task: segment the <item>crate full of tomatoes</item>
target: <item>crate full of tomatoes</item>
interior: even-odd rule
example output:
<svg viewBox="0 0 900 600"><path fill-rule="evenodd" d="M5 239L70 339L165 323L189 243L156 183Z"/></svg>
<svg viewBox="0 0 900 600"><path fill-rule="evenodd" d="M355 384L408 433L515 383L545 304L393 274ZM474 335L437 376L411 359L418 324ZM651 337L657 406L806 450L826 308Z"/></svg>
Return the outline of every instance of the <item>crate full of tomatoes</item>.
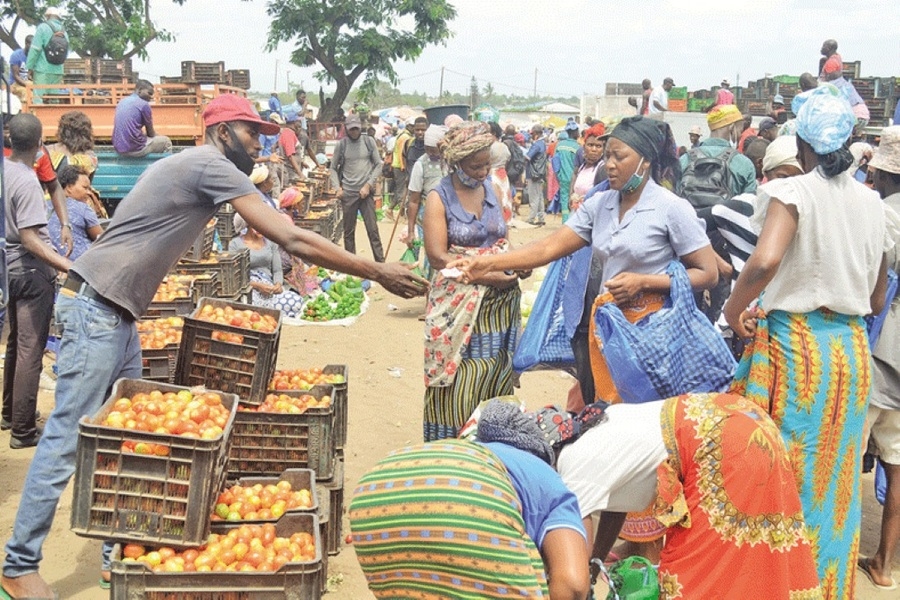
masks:
<svg viewBox="0 0 900 600"><path fill-rule="evenodd" d="M213 272L217 274L217 286L216 297L232 297L241 293L249 287L249 249L244 249L239 251L215 252L197 262L182 261L177 264L174 269L177 273L199 275Z"/></svg>
<svg viewBox="0 0 900 600"><path fill-rule="evenodd" d="M202 544L209 532L209 520L197 516L210 514L224 481L229 439L238 403L238 396L201 389L190 389L151 381L120 379L114 385L111 396L93 416L81 418L79 425L71 526L77 534L94 538L191 545Z"/></svg>
<svg viewBox="0 0 900 600"><path fill-rule="evenodd" d="M305 369L283 370L276 371L269 386L270 391L307 390L316 385L331 385L335 388L332 399L335 415L335 422L334 441L336 449L340 450L344 448L347 440L348 416L349 411L348 396L349 370L347 365L330 364L323 367L314 367Z"/></svg>
<svg viewBox="0 0 900 600"><path fill-rule="evenodd" d="M249 475L276 476L289 468L308 468L314 470L318 479L329 479L333 476L335 452L333 435L334 427L334 415L332 400L334 391L332 386L316 386L306 391L288 391L268 394L260 406L241 405L236 415L229 452L228 479Z"/></svg>
<svg viewBox="0 0 900 600"><path fill-rule="evenodd" d="M198 548L155 547L132 544L115 546L112 558L110 599L115 600L130 600L137 597L146 600L168 600L176 598L189 598L193 600L317 600L321 598L323 584L323 550L317 515L290 512L273 524L254 525L222 522L217 524L205 543Z"/></svg>
<svg viewBox="0 0 900 600"><path fill-rule="evenodd" d="M281 326L281 311L210 298L203 298L193 313L185 318L175 379L178 384L190 386L203 385L238 395L244 403L258 405L263 402L268 384L275 369Z"/></svg>
<svg viewBox="0 0 900 600"><path fill-rule="evenodd" d="M183 323L183 318L175 316L164 318L139 321L136 323L142 354L142 379L152 381L159 381L167 383L173 383L177 360L177 354L181 338Z"/></svg>
<svg viewBox="0 0 900 600"><path fill-rule="evenodd" d="M194 309L194 303L191 281L180 280L176 278L166 277L157 289L151 302L142 318L161 318L173 316L180 316L188 314Z"/></svg>
<svg viewBox="0 0 900 600"><path fill-rule="evenodd" d="M314 471L310 469L288 469L274 477L243 477L232 483L228 482L217 498L214 511L211 517L212 522L225 521L258 524L277 521L283 514L296 511L315 513L319 510L317 490Z"/></svg>

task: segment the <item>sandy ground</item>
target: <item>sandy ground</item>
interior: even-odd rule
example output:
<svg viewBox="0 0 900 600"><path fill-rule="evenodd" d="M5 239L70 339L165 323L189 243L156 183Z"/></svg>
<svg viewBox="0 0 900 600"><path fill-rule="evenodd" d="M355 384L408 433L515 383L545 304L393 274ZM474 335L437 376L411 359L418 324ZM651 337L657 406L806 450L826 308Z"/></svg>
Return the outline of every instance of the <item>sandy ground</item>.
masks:
<svg viewBox="0 0 900 600"><path fill-rule="evenodd" d="M349 365L350 374L350 404L345 486L347 502L352 488L365 471L392 449L421 441L421 404L424 391L422 380L422 324L417 318L424 310L424 299L402 300L377 289L372 292L370 310L351 327L326 327L320 326L286 327L282 333L278 363L280 368L299 368L336 363ZM99 573L99 542L78 537L69 530L71 499L71 484L63 497L49 537L45 546L41 573L64 598L87 600L109 597L96 585ZM0 438L0 540L3 544L9 538L26 471L34 450L9 450L7 431ZM329 561L331 592L325 597L345 600L371 598L351 546L345 546L340 553ZM532 408L552 402L564 403L565 395L573 380L565 374L547 371L523 374L519 393ZM864 475L864 513L861 550L864 555L872 554L877 548L881 509L873 499L872 475ZM857 585L857 598L869 600L896 598L897 592L879 592L859 573ZM551 221L544 229L516 229L510 234L514 244L524 243L548 234L559 224ZM53 408L53 394L41 391L38 407L46 414ZM364 256L371 256L363 228L357 230L357 247ZM395 241L387 258L397 260L404 248ZM391 225L383 221L380 230L386 247ZM900 556L895 556L894 577L900 580ZM349 530L344 519L344 534Z"/></svg>

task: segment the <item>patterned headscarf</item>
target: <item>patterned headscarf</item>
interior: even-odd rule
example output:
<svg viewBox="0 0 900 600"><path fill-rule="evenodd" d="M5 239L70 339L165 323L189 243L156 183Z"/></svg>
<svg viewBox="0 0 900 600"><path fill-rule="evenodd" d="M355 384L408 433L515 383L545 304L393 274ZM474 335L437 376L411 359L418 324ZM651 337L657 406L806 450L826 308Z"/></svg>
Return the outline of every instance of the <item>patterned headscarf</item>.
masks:
<svg viewBox="0 0 900 600"><path fill-rule="evenodd" d="M598 122L593 125L584 132L583 136L585 140L589 137L601 137L605 135L606 131L606 127L602 122Z"/></svg>
<svg viewBox="0 0 900 600"><path fill-rule="evenodd" d="M444 157L449 165L456 165L463 159L479 151L489 148L495 140L487 124L482 122L465 121L452 127L445 136L443 142Z"/></svg>
<svg viewBox="0 0 900 600"><path fill-rule="evenodd" d="M677 152L677 147L671 129L667 123L639 116L635 116L622 119L609 136L622 141L652 164L652 177L656 183L669 189L674 189L681 177L681 170Z"/></svg>
<svg viewBox="0 0 900 600"><path fill-rule="evenodd" d="M797 135L809 144L817 155L827 155L842 148L852 133L856 120L851 106L839 89L831 85L821 85L815 89L796 95L792 101L792 110L797 116Z"/></svg>
<svg viewBox="0 0 900 600"><path fill-rule="evenodd" d="M495 399L490 401L482 410L477 426L477 439L481 442L500 442L530 453L553 466L555 459L555 454L535 421L514 404Z"/></svg>

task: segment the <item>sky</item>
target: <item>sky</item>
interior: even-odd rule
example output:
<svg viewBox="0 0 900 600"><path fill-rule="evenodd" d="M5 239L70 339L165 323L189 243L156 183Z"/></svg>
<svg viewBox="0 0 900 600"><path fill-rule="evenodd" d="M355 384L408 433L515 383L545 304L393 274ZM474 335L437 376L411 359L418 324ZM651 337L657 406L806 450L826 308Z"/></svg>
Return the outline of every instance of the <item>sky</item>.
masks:
<svg viewBox="0 0 900 600"><path fill-rule="evenodd" d="M828 38L837 38L844 61L862 61L862 76L900 76L900 38L896 19L896 0L824 0L450 0L459 13L450 26L455 35L443 45L427 47L416 61L396 64L400 91L438 95L444 68L443 89L466 94L473 75L482 87L489 81L498 93L530 95L535 88L540 95L561 97L603 94L606 82L637 82L648 76L656 86L668 75L691 90L711 87L727 77L733 85L773 75L816 71L821 43ZM205 62L225 61L226 69L250 69L252 90L263 92L294 90L301 85L309 91L318 91L313 69L289 64L290 46L283 44L271 54L264 49L269 22L265 10L268 0L188 0L183 7L164 0L154 0L150 8L157 25L177 35L174 43L152 42L147 61L136 61L133 68L150 81L180 74L181 60Z"/></svg>

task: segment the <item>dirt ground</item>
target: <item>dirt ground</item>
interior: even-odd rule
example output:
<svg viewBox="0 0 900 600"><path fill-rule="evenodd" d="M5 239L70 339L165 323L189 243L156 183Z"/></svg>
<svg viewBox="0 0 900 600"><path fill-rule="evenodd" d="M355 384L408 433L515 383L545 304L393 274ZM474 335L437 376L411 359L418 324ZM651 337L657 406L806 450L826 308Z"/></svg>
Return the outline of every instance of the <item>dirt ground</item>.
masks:
<svg viewBox="0 0 900 600"><path fill-rule="evenodd" d="M299 368L336 363L349 365L350 378L348 443L346 448L345 507L355 484L365 471L392 449L421 441L421 406L424 390L422 379L422 324L418 319L424 308L424 299L403 300L376 289L372 291L370 309L351 327L306 326L285 328L282 332L278 368ZM100 542L78 537L69 530L72 497L70 485L63 497L44 551L41 573L64 599L90 600L108 597L98 586ZM0 532L0 544L8 540L19 501L23 480L34 450L9 450L7 431L0 434ZM343 546L341 553L329 560L330 590L326 597L343 600L371 599L351 546ZM566 374L545 371L524 374L518 392L531 408L552 402L565 403L565 395L573 380ZM874 500L871 474L863 476L864 510L861 552L866 556L877 548L881 509ZM515 245L545 236L558 226L558 220L541 229L515 229L510 235ZM896 592L879 592L858 572L857 599L877 600L895 597ZM38 407L47 415L53 407L53 394L41 391ZM364 256L371 256L363 228L357 229L357 247ZM395 240L388 255L390 260L397 260L405 248ZM379 227L386 247L391 224L383 221ZM895 558L894 578L900 579L900 558ZM349 530L344 518L344 534Z"/></svg>

